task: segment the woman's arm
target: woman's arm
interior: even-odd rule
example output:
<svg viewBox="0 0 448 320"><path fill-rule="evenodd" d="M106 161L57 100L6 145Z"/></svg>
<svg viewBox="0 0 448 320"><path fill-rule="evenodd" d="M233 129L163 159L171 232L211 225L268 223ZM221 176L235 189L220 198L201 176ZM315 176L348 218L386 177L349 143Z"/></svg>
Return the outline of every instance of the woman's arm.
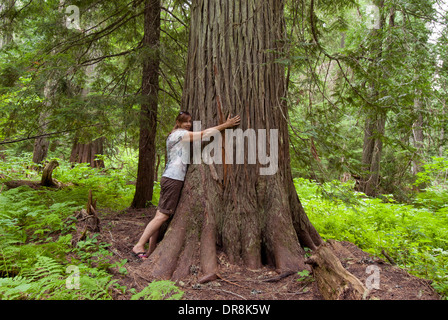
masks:
<svg viewBox="0 0 448 320"><path fill-rule="evenodd" d="M239 124L240 120L240 116L235 116L232 119L230 113L225 123L219 125L214 127L209 128L199 132L189 132L189 134L184 136L182 140L185 141L195 141L200 140L204 137L207 137L212 135L216 130L221 131L231 127L237 126Z"/></svg>

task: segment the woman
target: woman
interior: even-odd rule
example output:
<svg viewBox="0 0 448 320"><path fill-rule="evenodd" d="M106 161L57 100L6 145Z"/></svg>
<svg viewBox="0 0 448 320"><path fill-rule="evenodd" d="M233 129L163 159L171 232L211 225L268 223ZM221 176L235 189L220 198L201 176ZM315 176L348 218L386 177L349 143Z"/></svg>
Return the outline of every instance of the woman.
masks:
<svg viewBox="0 0 448 320"><path fill-rule="evenodd" d="M149 222L137 244L133 247L132 252L134 255L142 259L147 258L155 248L158 232L161 226L175 211L178 203L187 169L187 165L186 161L182 161L183 151L185 144L194 141L200 140L213 134L216 130L221 131L239 124L240 120L240 116L232 117L229 115L226 122L220 125L198 132L191 132L192 122L191 115L185 111L181 111L176 119L176 124L166 141L167 151L167 162L160 184L161 188L158 209L154 218ZM148 252L146 252L144 246L150 240Z"/></svg>

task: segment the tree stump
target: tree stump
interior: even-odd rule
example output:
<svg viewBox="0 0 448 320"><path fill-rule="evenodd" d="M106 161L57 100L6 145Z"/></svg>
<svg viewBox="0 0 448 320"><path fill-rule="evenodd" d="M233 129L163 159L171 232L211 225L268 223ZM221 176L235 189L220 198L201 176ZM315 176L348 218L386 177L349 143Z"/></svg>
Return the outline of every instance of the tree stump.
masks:
<svg viewBox="0 0 448 320"><path fill-rule="evenodd" d="M76 217L77 217L78 221L83 223L78 225L78 229L79 228L83 230L78 238L77 242L83 240L87 237L87 232L97 233L101 232L100 224L100 220L97 214L96 207L96 199L94 202L92 194L92 190L89 190L89 194L88 201L86 208L81 210Z"/></svg>
<svg viewBox="0 0 448 320"><path fill-rule="evenodd" d="M309 259L304 262L312 266L314 276L317 282L318 287L323 297L327 300L359 300L363 299L367 289L361 282L361 281L343 267L340 261L332 251L330 243L321 244Z"/></svg>
<svg viewBox="0 0 448 320"><path fill-rule="evenodd" d="M58 185L56 181L53 180L52 176L53 170L60 164L55 160L53 160L47 164L44 169L43 172L41 180L41 184L42 186L53 187Z"/></svg>

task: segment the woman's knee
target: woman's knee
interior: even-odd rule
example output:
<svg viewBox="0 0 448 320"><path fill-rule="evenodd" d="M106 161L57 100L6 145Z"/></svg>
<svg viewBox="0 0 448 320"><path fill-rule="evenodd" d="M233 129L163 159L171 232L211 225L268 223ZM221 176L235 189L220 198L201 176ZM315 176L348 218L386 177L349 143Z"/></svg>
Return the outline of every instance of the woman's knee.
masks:
<svg viewBox="0 0 448 320"><path fill-rule="evenodd" d="M167 220L168 220L169 216L169 215L163 213L158 210L157 210L156 214L155 219L159 220L163 222Z"/></svg>

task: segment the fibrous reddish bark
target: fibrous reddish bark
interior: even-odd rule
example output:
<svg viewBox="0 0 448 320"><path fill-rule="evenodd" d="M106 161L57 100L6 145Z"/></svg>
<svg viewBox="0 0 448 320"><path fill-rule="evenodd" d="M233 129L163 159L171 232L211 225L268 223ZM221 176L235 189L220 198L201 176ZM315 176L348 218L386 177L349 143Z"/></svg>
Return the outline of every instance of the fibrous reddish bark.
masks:
<svg viewBox="0 0 448 320"><path fill-rule="evenodd" d="M71 163L89 163L92 168L104 168L104 160L96 160L97 155L103 155L103 145L106 138L102 137L88 143L80 143L76 137L71 153L70 160Z"/></svg>
<svg viewBox="0 0 448 320"><path fill-rule="evenodd" d="M200 265L202 281L214 279L218 270L217 251L223 250L231 263L242 264L252 269L260 268L264 264L274 265L278 272L287 272L305 269L303 246L314 249L322 243L322 239L308 219L296 193L291 175L287 121L288 114L284 99L286 91L284 65L277 63L284 49L284 35L283 2L278 0L256 1L227 1L195 0L192 4L189 50L187 69L182 102L182 107L193 115L193 120L200 120L202 129L214 126L223 121L228 113L241 116L240 130L254 129L257 143L263 137L261 129L267 134L265 147L271 157L278 156L278 169L267 175L260 174L260 169L269 166L258 158L255 164L248 160L248 152L251 147L249 138L244 145L244 163L235 164L235 156L232 163L190 164L181 197L174 217L163 239L148 260L143 263L140 272L159 278L181 279L189 274L191 265ZM236 155L236 142L231 150L223 137L224 155L232 151ZM270 141L272 129L278 130L278 141ZM278 143L277 155L272 154L271 143Z"/></svg>

